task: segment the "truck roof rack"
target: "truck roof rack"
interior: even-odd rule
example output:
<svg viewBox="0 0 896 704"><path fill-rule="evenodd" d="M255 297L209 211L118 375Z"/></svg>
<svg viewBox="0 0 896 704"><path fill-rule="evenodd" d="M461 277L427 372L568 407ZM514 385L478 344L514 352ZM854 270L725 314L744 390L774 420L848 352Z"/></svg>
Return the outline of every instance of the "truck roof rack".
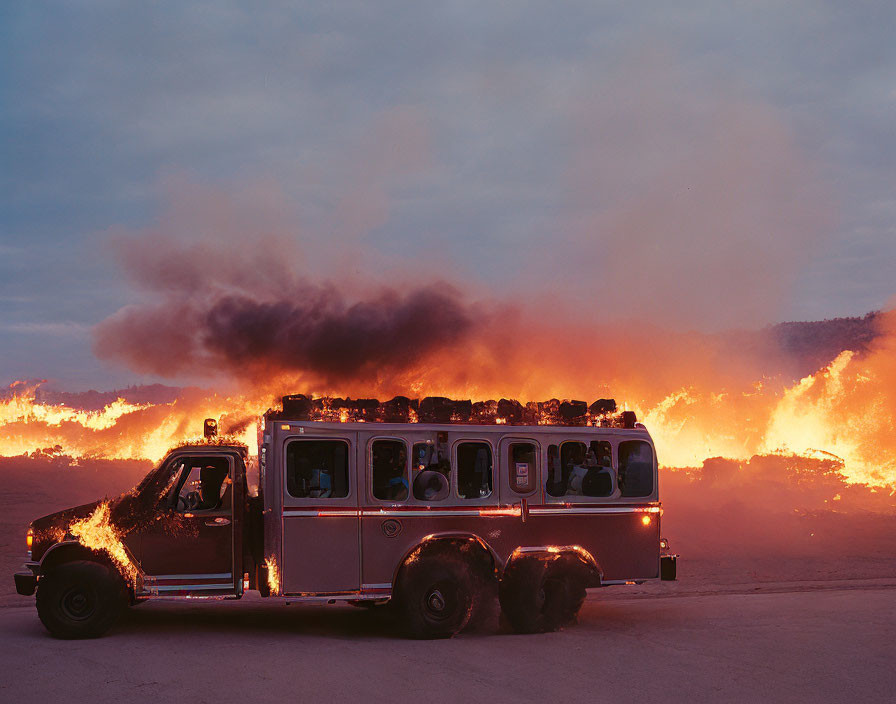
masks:
<svg viewBox="0 0 896 704"><path fill-rule="evenodd" d="M633 411L618 411L615 399L599 399L590 404L584 401L551 399L546 401L521 403L517 400L507 399L479 401L450 399L445 397L426 397L418 400L398 395L387 402L369 398L359 399L326 397L314 398L308 394L283 395L281 408L269 410L264 417L269 420L344 422L425 423L436 424L527 425L590 426L634 428L638 419Z"/></svg>

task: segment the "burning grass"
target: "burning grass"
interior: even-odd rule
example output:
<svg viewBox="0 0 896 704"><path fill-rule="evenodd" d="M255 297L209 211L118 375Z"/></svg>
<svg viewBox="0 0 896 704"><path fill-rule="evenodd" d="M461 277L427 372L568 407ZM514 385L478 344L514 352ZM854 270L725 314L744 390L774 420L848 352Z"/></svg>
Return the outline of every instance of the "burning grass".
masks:
<svg viewBox="0 0 896 704"><path fill-rule="evenodd" d="M620 410L633 410L651 433L664 467L694 467L715 456L744 462L755 455L774 454L838 458L847 481L884 487L896 485L896 311L874 317L875 338L862 340L861 351L844 350L822 368L796 381L774 372L776 362L765 347L745 353L747 345L710 343L707 337L606 335L610 348L583 332L575 345L561 345L564 333L543 327L510 336L528 341L524 348L491 347L474 339L462 357L447 349L402 371L363 379L348 378L340 385L372 396L403 391L446 394L417 401L401 394L382 404L374 398L343 398L310 376L273 368L265 384L227 395L188 390L174 400L153 403L123 394L93 410L76 409L76 396L55 404L39 399L36 384L14 383L0 401L0 456L99 458L161 458L168 448L195 439L206 417L218 418L223 437L254 447L259 420L283 389L308 388L323 394L291 397L285 416L329 421L478 422L514 425L546 423L611 424ZM618 409L605 399L592 404L563 400L560 391L591 398L612 387L620 401ZM522 403L499 397L510 389L522 398L557 397L543 403ZM449 395L472 400L449 401Z"/></svg>

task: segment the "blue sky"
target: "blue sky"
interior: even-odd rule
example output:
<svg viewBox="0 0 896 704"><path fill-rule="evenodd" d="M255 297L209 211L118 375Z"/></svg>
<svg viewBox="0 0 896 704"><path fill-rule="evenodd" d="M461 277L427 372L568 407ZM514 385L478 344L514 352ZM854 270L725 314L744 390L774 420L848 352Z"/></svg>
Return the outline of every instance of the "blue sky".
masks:
<svg viewBox="0 0 896 704"><path fill-rule="evenodd" d="M561 300L568 313L587 321L615 314L629 300L631 316L651 316L672 325L707 329L858 314L884 306L896 290L896 119L896 10L891 2L472 3L23 2L11 0L0 11L0 378L47 377L68 388L109 387L153 379L93 357L91 328L123 306L150 295L130 281L110 252L110 237L217 238L216 223L206 212L190 214L187 192L218 193L243 214L276 210L276 229L309 253L295 268L310 275L344 273L345 251L357 252L358 277L378 278L363 266L371 257L470 284L478 296ZM253 243L252 225L220 236L224 248ZM629 277L618 273L635 252L644 259ZM635 296L614 297L629 282L638 289Z"/></svg>

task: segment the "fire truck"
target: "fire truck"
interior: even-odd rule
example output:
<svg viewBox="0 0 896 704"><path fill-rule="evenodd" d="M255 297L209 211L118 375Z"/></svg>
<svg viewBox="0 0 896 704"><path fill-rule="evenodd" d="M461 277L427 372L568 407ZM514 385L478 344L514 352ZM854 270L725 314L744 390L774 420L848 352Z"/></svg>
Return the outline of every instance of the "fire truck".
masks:
<svg viewBox="0 0 896 704"><path fill-rule="evenodd" d="M246 447L215 438L215 421L206 420L206 441L173 448L136 488L117 498L69 509L35 520L28 529L28 569L14 576L18 594L36 595L37 615L52 635L63 638L96 637L110 629L126 606L157 599L240 599L249 589L282 602L349 603L360 607L391 603L411 637L450 637L484 614L497 598L506 621L516 632L552 631L574 621L588 589L676 578L676 559L661 536L656 450L648 432L629 411L616 417L580 415L561 419L446 413L424 413L428 399L404 405L404 413L376 417L362 406L314 417L310 399L285 396L282 410L267 412L259 436L256 490L249 476L250 458Z"/></svg>

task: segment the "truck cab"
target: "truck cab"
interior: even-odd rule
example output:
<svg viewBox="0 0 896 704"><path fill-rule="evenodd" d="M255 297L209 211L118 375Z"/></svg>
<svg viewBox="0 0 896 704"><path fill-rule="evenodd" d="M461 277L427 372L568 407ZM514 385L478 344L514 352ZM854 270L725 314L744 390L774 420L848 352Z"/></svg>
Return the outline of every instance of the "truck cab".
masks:
<svg viewBox="0 0 896 704"><path fill-rule="evenodd" d="M69 637L93 634L106 623L98 618L104 603L136 603L151 597L238 597L243 593L246 569L254 576L251 534L250 505L257 508L257 502L250 502L246 472L247 449L242 445L195 444L175 448L133 489L120 496L57 512L33 521L27 536L29 548L28 571L14 575L18 593L37 594L38 614L50 630Z"/></svg>

